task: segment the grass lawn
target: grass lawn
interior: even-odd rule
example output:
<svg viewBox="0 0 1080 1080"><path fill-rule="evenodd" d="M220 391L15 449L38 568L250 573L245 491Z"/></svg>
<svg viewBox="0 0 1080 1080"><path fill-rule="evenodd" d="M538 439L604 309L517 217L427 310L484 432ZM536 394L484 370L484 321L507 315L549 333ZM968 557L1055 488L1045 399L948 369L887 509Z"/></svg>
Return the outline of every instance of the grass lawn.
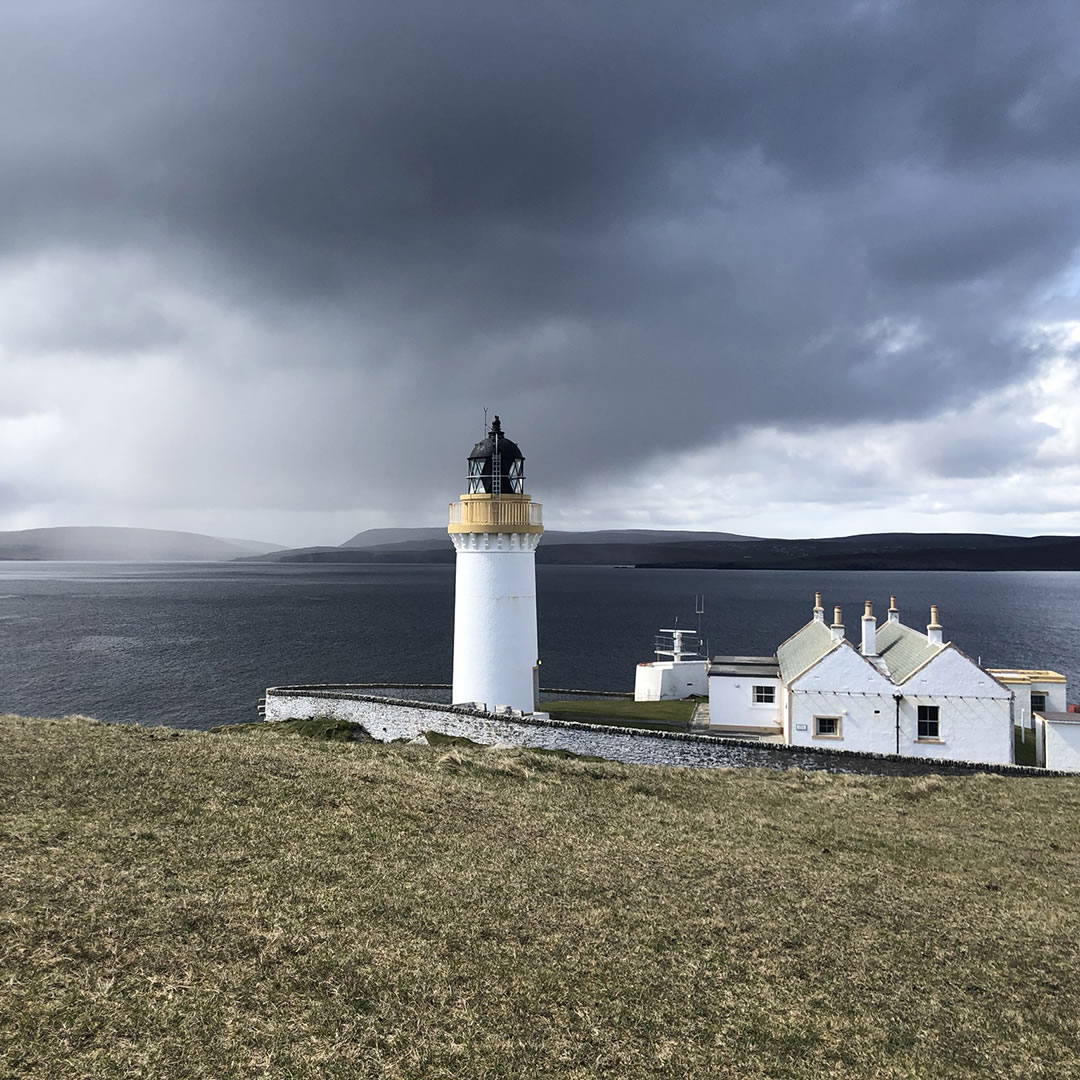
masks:
<svg viewBox="0 0 1080 1080"><path fill-rule="evenodd" d="M1034 730L1013 725L1014 740L1015 764L1036 766L1036 734Z"/></svg>
<svg viewBox="0 0 1080 1080"><path fill-rule="evenodd" d="M602 699L592 700L576 700L543 702L540 707L549 712L553 719L663 730L687 730L696 700L650 701L636 701L628 699Z"/></svg>
<svg viewBox="0 0 1080 1080"><path fill-rule="evenodd" d="M581 1078L1070 1077L1080 1075L1080 779L878 778L794 772L677 770L560 759L520 750L317 741L266 726L207 734L7 717L0 724L0 1076L55 1078Z"/></svg>

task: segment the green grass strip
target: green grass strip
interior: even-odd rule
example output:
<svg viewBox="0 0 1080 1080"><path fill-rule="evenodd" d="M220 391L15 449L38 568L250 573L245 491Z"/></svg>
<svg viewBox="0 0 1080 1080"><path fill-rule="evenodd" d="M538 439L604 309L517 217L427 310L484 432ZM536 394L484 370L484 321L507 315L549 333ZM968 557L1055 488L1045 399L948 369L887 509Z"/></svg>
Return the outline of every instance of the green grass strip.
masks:
<svg viewBox="0 0 1080 1080"><path fill-rule="evenodd" d="M636 701L625 699L571 700L544 702L540 706L555 719L582 722L634 727L655 730L687 730L696 701L692 699L668 701Z"/></svg>

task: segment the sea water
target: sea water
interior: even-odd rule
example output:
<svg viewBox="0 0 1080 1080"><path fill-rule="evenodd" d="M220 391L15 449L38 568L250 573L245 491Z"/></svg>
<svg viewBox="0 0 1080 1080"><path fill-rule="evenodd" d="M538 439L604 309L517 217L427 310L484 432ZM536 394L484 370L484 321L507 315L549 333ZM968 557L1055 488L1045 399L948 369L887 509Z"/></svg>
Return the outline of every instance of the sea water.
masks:
<svg viewBox="0 0 1080 1080"><path fill-rule="evenodd" d="M88 714L104 720L198 728L257 719L256 704L267 686L329 682L448 683L452 674L453 566L328 565L247 563L109 564L0 562L0 711L33 715ZM834 605L842 605L850 639L858 641L864 599L871 599L880 621L895 593L904 623L923 630L931 603L938 604L946 638L985 666L1050 667L1068 676L1071 700L1080 700L1080 573L1020 573L743 571L677 571L541 565L536 569L542 686L608 691L633 689L635 664L652 658L653 636L662 627L698 628L694 596L705 596L702 636L712 654L769 654L811 617L814 591L821 591L829 619Z"/></svg>

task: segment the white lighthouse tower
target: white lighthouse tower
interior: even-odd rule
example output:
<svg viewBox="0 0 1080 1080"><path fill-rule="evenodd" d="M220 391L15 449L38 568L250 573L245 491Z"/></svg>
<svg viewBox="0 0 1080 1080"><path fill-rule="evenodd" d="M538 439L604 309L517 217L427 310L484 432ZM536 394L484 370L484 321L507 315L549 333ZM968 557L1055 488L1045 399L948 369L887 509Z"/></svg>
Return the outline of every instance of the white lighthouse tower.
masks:
<svg viewBox="0 0 1080 1080"><path fill-rule="evenodd" d="M450 505L448 532L456 550L456 578L453 695L454 703L483 702L490 710L500 705L527 712L536 711L538 700L538 658L535 577L535 552L543 532L541 507L524 492L524 458L518 446L504 435L497 415L485 439L475 445L468 459L467 492Z"/></svg>

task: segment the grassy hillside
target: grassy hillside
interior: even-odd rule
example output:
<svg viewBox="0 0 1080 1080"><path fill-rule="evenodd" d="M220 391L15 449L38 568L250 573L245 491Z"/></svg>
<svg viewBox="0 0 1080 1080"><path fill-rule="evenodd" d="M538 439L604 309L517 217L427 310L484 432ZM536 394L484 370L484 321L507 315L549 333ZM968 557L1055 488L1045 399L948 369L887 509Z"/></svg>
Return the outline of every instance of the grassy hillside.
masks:
<svg viewBox="0 0 1080 1080"><path fill-rule="evenodd" d="M0 724L0 1075L24 1077L704 1077L1069 1077L1080 1071L1080 835L1080 779L880 779L819 774L665 770L556 759L524 751L318 742L266 729L207 734L5 718Z"/></svg>

